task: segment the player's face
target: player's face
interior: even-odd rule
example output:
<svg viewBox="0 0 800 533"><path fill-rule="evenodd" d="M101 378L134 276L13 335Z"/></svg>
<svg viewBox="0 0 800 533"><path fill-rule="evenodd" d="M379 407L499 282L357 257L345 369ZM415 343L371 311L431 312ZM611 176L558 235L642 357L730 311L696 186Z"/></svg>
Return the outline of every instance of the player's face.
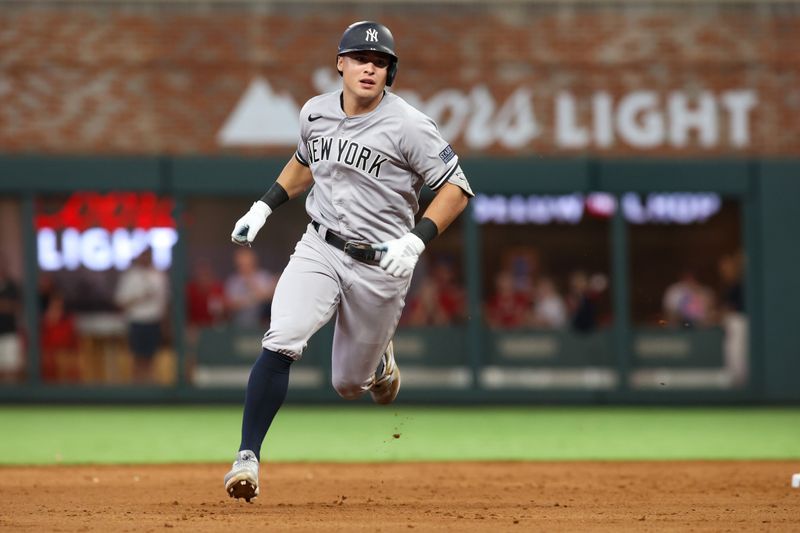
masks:
<svg viewBox="0 0 800 533"><path fill-rule="evenodd" d="M342 71L345 89L360 99L372 99L381 95L386 83L388 68L390 64L390 57L383 53L372 51L358 51L339 56L337 63L338 69Z"/></svg>

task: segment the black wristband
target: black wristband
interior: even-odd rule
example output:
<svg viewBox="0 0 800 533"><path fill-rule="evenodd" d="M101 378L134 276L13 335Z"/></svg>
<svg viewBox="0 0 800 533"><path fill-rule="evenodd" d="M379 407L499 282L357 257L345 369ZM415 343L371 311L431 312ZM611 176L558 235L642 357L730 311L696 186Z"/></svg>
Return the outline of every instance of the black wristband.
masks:
<svg viewBox="0 0 800 533"><path fill-rule="evenodd" d="M267 204L273 211L279 206L289 200L288 192L276 181L270 188L261 198L260 200Z"/></svg>
<svg viewBox="0 0 800 533"><path fill-rule="evenodd" d="M434 222L430 218L423 217L411 232L419 237L426 245L438 235L438 228Z"/></svg>

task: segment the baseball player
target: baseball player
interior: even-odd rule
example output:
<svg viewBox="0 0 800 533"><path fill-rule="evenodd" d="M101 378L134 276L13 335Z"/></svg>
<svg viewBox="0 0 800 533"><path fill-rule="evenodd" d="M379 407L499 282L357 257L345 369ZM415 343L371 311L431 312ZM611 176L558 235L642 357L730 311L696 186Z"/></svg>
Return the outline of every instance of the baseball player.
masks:
<svg viewBox="0 0 800 533"><path fill-rule="evenodd" d="M400 317L414 267L425 246L440 233L462 212L473 194L451 146L440 136L434 121L385 88L395 81L398 65L393 36L386 26L367 20L349 25L339 42L336 66L343 79L342 89L309 99L300 112L300 138L296 151L269 190L235 223L232 242L249 247L270 214L278 207L312 187L305 204L311 220L279 280L273 297L271 325L262 342L263 351L251 370L246 392L239 454L223 481L228 495L248 501L259 494L259 464L262 441L287 392L291 364L300 358L310 337L336 314L332 353L332 384L341 397L354 400L368 391L377 404L389 404L398 396L401 375L394 357L392 339ZM437 193L418 224L413 224L423 183Z"/></svg>

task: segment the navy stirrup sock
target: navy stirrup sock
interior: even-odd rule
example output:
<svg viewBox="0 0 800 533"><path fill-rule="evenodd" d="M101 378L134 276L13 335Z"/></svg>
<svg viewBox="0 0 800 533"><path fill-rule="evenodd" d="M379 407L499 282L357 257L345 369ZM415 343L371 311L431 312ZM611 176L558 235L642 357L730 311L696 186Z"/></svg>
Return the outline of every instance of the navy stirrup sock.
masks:
<svg viewBox="0 0 800 533"><path fill-rule="evenodd" d="M240 450L252 450L260 461L260 452L262 443L275 415L283 403L288 389L290 365L294 360L284 354L264 349L252 368L247 387L243 417Z"/></svg>

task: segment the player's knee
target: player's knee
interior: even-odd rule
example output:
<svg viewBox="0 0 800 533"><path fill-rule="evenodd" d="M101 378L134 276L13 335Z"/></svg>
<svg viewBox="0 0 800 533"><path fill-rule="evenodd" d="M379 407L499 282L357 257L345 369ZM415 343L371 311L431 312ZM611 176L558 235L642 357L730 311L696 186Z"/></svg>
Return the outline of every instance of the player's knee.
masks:
<svg viewBox="0 0 800 533"><path fill-rule="evenodd" d="M283 353L289 353L296 354L295 360L299 358L306 346L306 337L304 337L302 331L296 331L281 329L270 329L264 336L262 340L262 347Z"/></svg>
<svg viewBox="0 0 800 533"><path fill-rule="evenodd" d="M361 383L357 383L351 380L345 379L334 379L332 383L335 390L343 399L352 400L359 398L364 393L364 389Z"/></svg>

